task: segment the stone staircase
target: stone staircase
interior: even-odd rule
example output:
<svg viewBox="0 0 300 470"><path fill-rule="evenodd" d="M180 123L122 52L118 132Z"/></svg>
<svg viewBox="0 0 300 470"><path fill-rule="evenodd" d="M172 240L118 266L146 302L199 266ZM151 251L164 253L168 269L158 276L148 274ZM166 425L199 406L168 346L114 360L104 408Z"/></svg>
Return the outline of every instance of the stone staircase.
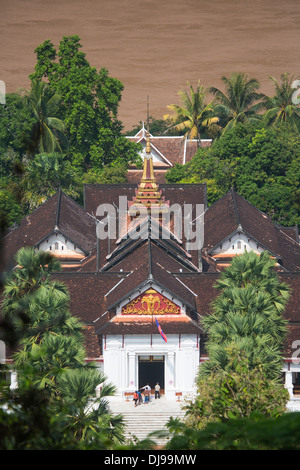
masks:
<svg viewBox="0 0 300 470"><path fill-rule="evenodd" d="M133 401L110 401L110 409L113 414L122 414L126 425L125 432L125 438L128 440L133 440L136 438L139 440L145 439L151 433L155 431L168 431L165 425L171 416L175 418L183 419L185 412L181 409L182 403L168 400L163 396L159 399L152 398L148 404L140 404L136 408ZM168 441L168 436L164 437L159 437L155 436L150 438L158 445L163 445Z"/></svg>

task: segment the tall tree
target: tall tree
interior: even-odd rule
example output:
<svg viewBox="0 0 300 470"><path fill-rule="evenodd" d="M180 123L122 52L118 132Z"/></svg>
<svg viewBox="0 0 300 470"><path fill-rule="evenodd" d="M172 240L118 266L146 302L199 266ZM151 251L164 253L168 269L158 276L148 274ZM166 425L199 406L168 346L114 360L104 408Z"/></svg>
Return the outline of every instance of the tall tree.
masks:
<svg viewBox="0 0 300 470"><path fill-rule="evenodd" d="M266 123L275 125L282 122L289 123L296 130L300 133L300 105L293 101L293 97L295 90L293 84L295 80L295 76L288 73L283 73L280 78L281 82L277 81L275 77L270 77L275 90L274 96L266 98L267 111L264 115L264 119Z"/></svg>
<svg viewBox="0 0 300 470"><path fill-rule="evenodd" d="M225 87L225 92L215 87L210 87L209 90L216 98L217 103L215 110L217 112L224 122L223 133L239 122L245 122L247 121L254 122L258 120L258 113L265 109L264 96L263 94L258 92L260 85L259 81L254 78L249 78L248 74L240 73L232 73L230 77L222 77Z"/></svg>
<svg viewBox="0 0 300 470"><path fill-rule="evenodd" d="M33 81L32 84L31 90L24 95L24 101L32 113L35 119L28 144L28 149L29 153L33 154L45 152L53 152L57 150L61 151L58 132L62 134L65 130L65 123L57 117L61 100L59 93L53 93L45 82L41 81Z"/></svg>
<svg viewBox="0 0 300 470"><path fill-rule="evenodd" d="M17 254L17 266L5 281L4 288L3 313L10 318L15 318L14 324L18 331L19 349L14 355L14 364L17 370L19 387L25 388L28 382L36 389L48 394L54 415L63 402L69 415L68 424L76 439L92 442L94 438L102 438L122 440L122 420L120 416L115 417L111 416L105 397L113 395L115 390L111 384L105 383L106 377L96 370L96 365L92 363L85 363L86 353L84 345L83 324L69 313L69 295L64 285L55 281L51 277L51 273L59 269L60 264L51 253L36 252L31 248L22 248ZM17 314L22 309L25 314L25 320L21 323ZM102 390L98 399L96 395L96 388L102 386ZM56 402L59 396L60 403Z"/></svg>
<svg viewBox="0 0 300 470"><path fill-rule="evenodd" d="M79 440L86 440L98 434L103 434L107 437L112 439L116 442L123 442L123 431L124 425L123 418L119 415L113 416L110 411L107 398L114 395L116 388L111 384L106 382L106 378L101 371L93 369L80 369L80 371L68 370L59 378L59 390L69 409L70 414L68 426L74 433L75 437ZM99 395L95 396L95 387L99 388Z"/></svg>
<svg viewBox="0 0 300 470"><path fill-rule="evenodd" d="M81 189L81 180L80 176L76 170L71 164L66 155L56 152L54 153L43 153L35 155L28 163L26 167L26 172L23 179L23 183L24 193L23 200L29 207L31 211L38 206L48 198L55 194L60 187L67 195L76 199L80 193Z"/></svg>
<svg viewBox="0 0 300 470"><path fill-rule="evenodd" d="M228 349L229 365L228 370L217 367L212 374L198 377L197 382L197 395L195 399L188 403L185 422L194 429L201 429L209 423L216 422L226 422L230 419L250 418L254 413L266 416L277 416L285 413L289 394L282 384L271 380L260 366L253 366L243 352L233 346Z"/></svg>
<svg viewBox="0 0 300 470"><path fill-rule="evenodd" d="M2 301L3 315L13 316L15 311L27 309L31 300L40 290L47 289L55 290L59 294L67 296L67 292L65 286L61 283L51 280L50 276L52 272L61 270L60 262L49 252L35 252L34 248L24 247L18 251L15 258L17 267L6 276Z"/></svg>
<svg viewBox="0 0 300 470"><path fill-rule="evenodd" d="M203 325L208 336L207 349L209 359L201 368L201 374L210 373L214 368L219 367L226 370L229 365L228 354L228 348L235 347L246 355L251 367L261 366L268 377L276 380L280 379L282 366L282 350L287 328L283 314L289 295L289 289L287 285L281 282L275 269L275 262L267 252L263 252L260 256L253 252L247 252L234 258L228 268L224 270L216 286L221 293L213 303L213 312L202 319Z"/></svg>
<svg viewBox="0 0 300 470"><path fill-rule="evenodd" d="M66 122L66 130L70 147L69 153L72 162L85 168L91 166L101 168L106 164L126 164L138 158L138 145L128 141L121 133L123 127L117 116L123 88L123 84L118 80L109 76L108 72L104 67L98 71L90 65L81 49L80 38L76 35L71 36L64 36L57 51L51 41L47 40L36 48L37 61L34 73L29 77L33 80L45 80L49 85L50 89L62 96L61 117Z"/></svg>
<svg viewBox="0 0 300 470"><path fill-rule="evenodd" d="M201 140L202 130L212 130L213 126L217 124L218 119L214 114L212 102L207 104L206 101L206 91L199 81L195 90L189 82L187 83L189 90L180 90L178 93L182 103L182 106L175 104L169 105L168 108L174 113L163 116L165 120L169 120L171 123L170 129L171 129L181 132L185 132L185 137L192 139L196 139Z"/></svg>

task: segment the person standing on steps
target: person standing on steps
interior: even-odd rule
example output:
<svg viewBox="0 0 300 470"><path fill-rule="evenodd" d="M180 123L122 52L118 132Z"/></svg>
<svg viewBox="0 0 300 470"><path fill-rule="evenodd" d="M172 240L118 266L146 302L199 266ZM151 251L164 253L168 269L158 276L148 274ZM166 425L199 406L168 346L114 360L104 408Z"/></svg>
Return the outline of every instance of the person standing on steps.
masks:
<svg viewBox="0 0 300 470"><path fill-rule="evenodd" d="M155 386L155 399L160 398L160 386L158 382L157 382Z"/></svg>
<svg viewBox="0 0 300 470"><path fill-rule="evenodd" d="M137 391L139 402L140 405L143 401L142 395L140 391L140 390Z"/></svg>
<svg viewBox="0 0 300 470"><path fill-rule="evenodd" d="M139 390L149 390L149 393L151 391L151 387L150 386L148 382L147 385L146 385Z"/></svg>
<svg viewBox="0 0 300 470"><path fill-rule="evenodd" d="M149 403L150 399L150 392L151 388L150 391L147 387L144 391L145 400L144 403L147 404Z"/></svg>
<svg viewBox="0 0 300 470"><path fill-rule="evenodd" d="M133 396L133 400L135 403L135 407L137 407L137 403L139 399L138 393L139 392L135 391Z"/></svg>
<svg viewBox="0 0 300 470"><path fill-rule="evenodd" d="M150 396L151 388L148 382L147 385L146 385L140 389L143 390L144 390L144 398L145 396L144 402L145 404L149 402L150 400Z"/></svg>

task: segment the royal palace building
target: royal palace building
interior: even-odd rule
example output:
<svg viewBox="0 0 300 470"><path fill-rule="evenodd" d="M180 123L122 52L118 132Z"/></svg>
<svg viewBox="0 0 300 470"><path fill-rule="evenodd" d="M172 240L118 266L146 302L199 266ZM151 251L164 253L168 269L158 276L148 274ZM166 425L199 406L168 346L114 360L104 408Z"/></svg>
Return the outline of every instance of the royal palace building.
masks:
<svg viewBox="0 0 300 470"><path fill-rule="evenodd" d="M259 254L266 249L276 261L280 279L291 286L291 295L285 313L289 328L285 346L283 369L285 385L290 394L290 408L297 409L299 399L297 395L300 372L300 354L298 361L297 352L300 346L300 251L298 229L282 227L248 202L232 189L208 208L205 184L166 184L163 173L177 162L184 163L195 153L194 144L181 138L154 138L143 129L132 139L143 144L143 170L129 169L127 184L105 185L84 185L84 207L80 206L60 190L24 219L4 237L4 256L2 270L14 268L14 255L22 246L32 246L37 250L50 251L61 261L62 271L53 275L65 284L70 292L70 312L85 324L87 361L95 361L117 388L117 396L124 399L137 388L149 383L152 389L157 381L167 399L174 400L195 393L195 379L199 366L206 359L204 334L201 328L201 317L210 313L211 303L217 294L214 286L222 271L236 255L251 250ZM211 145L208 140L201 145Z"/></svg>

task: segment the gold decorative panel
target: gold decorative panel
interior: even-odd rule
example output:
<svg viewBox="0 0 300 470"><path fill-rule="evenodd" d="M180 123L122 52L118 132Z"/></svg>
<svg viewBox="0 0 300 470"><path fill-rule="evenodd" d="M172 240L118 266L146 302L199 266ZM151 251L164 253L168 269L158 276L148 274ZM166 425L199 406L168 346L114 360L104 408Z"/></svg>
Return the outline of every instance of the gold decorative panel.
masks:
<svg viewBox="0 0 300 470"><path fill-rule="evenodd" d="M153 289L149 289L142 294L134 299L124 306L122 308L122 314L154 315L175 314L180 314L180 308L174 303Z"/></svg>

